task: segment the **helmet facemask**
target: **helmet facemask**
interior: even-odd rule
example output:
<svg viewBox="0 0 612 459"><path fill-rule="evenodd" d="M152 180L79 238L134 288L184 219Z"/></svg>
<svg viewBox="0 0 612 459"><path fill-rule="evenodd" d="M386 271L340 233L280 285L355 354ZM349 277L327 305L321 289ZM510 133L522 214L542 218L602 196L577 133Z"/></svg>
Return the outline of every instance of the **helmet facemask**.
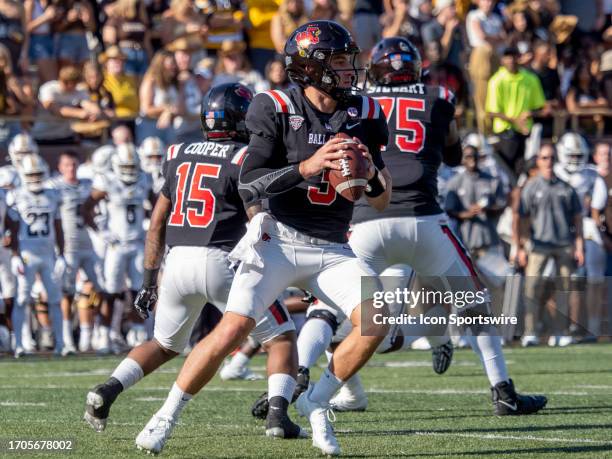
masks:
<svg viewBox="0 0 612 459"><path fill-rule="evenodd" d="M27 190L33 193L37 193L41 192L43 188L44 176L44 172L38 172L32 173L23 174L23 181L25 186Z"/></svg>

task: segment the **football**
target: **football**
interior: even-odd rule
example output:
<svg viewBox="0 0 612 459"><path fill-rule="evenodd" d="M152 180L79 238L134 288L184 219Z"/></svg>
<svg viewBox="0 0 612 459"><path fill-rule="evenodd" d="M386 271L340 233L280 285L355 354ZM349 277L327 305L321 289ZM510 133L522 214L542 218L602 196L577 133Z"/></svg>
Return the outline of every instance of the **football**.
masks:
<svg viewBox="0 0 612 459"><path fill-rule="evenodd" d="M356 148L357 143L348 135L344 133L340 133L335 136L345 139L346 147L346 156L338 161L343 169L339 170L331 170L329 174L329 181L339 195L350 201L357 201L362 195L366 187L367 183L368 162L363 156L361 150Z"/></svg>

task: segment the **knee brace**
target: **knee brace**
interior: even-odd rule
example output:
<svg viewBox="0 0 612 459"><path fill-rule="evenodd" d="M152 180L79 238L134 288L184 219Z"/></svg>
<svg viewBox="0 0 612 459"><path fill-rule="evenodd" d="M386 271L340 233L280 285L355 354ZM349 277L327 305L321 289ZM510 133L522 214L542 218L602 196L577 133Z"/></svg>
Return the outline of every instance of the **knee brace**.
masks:
<svg viewBox="0 0 612 459"><path fill-rule="evenodd" d="M325 321L331 328L334 335L335 335L339 325L337 318L334 314L329 311L325 310L316 309L308 313L307 320L316 319L320 319Z"/></svg>

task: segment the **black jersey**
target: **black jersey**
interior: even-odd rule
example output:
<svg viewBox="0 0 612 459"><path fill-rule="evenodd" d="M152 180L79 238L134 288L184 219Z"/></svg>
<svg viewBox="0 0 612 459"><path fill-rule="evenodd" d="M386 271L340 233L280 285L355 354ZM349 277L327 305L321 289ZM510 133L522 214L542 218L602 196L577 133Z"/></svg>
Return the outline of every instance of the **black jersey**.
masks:
<svg viewBox="0 0 612 459"><path fill-rule="evenodd" d="M443 158L443 151L449 126L454 116L454 96L448 89L437 86L428 86L420 84L386 87L380 86L370 88L367 93L378 101L386 115L389 127L389 141L382 154L392 178L393 186L390 205L382 213L371 208L365 201L360 201L356 206L353 222L400 216L432 215L442 212L437 201L437 174Z"/></svg>
<svg viewBox="0 0 612 459"><path fill-rule="evenodd" d="M258 164L270 170L278 170L297 164L310 157L333 136L340 132L359 138L370 150L375 166L381 170L385 166L380 153L381 147L387 144L388 134L386 122L380 106L374 99L364 96L354 96L346 103L339 103L334 114L325 114L315 109L306 98L299 87L288 90L271 90L256 95L247 113L247 128L252 135L249 147L249 154L241 173L241 187L249 185L246 178L252 170L248 170L255 154L259 155ZM346 235L355 205L338 194L328 181L328 170L320 175L302 181L287 191L269 197L270 213L279 221L309 236L335 242L346 242Z"/></svg>
<svg viewBox="0 0 612 459"><path fill-rule="evenodd" d="M247 218L237 185L240 166L246 154L247 147L243 144L230 141L224 142L203 142L173 145L168 148L162 170L165 181L161 193L172 202L172 209L166 225L166 245L171 246L216 246L230 251L245 233Z"/></svg>

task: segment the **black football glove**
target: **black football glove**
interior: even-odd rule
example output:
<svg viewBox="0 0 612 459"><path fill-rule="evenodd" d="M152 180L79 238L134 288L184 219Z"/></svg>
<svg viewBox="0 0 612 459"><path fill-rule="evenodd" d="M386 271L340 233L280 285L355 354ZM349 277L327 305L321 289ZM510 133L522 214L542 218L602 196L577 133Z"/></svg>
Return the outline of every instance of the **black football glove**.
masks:
<svg viewBox="0 0 612 459"><path fill-rule="evenodd" d="M149 317L149 313L154 307L158 299L157 286L145 287L143 286L138 292L134 301L134 307L141 318L145 319Z"/></svg>

